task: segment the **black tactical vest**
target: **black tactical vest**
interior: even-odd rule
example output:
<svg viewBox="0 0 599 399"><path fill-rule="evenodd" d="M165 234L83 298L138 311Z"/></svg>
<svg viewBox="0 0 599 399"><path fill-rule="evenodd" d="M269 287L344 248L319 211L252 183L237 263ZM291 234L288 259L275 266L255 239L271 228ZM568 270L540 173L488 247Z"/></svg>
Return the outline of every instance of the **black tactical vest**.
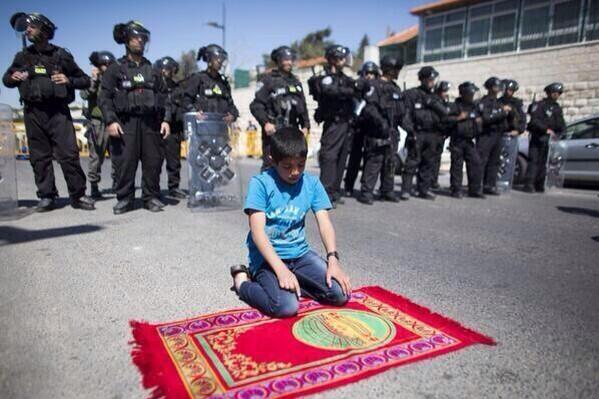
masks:
<svg viewBox="0 0 599 399"><path fill-rule="evenodd" d="M155 81L156 77L150 64L145 63L136 67L129 66L127 62L119 65L120 76L116 91L114 98L115 111L120 114L145 115L160 111L156 92Z"/></svg>
<svg viewBox="0 0 599 399"><path fill-rule="evenodd" d="M26 65L24 70L29 74L29 77L19 85L19 90L20 96L23 101L37 103L55 101L66 101L70 102L75 99L70 96L65 84L55 84L51 79L51 75L58 73L63 73L61 58L61 49L56 49L51 56L40 54L34 54L27 52L24 53Z"/></svg>

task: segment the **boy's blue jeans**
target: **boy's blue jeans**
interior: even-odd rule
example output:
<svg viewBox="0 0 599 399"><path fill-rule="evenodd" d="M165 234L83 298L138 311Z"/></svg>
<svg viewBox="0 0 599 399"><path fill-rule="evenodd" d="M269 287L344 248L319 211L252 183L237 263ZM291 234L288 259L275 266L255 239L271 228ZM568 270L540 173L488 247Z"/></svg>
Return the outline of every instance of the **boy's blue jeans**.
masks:
<svg viewBox="0 0 599 399"><path fill-rule="evenodd" d="M256 308L265 315L276 318L290 317L297 314L299 304L296 293L280 288L278 279L273 270L265 263L252 277L252 281L243 282L239 290L239 297L250 306ZM342 306L348 301L348 296L344 295L339 283L333 279L331 288L327 287L326 278L327 264L318 254L311 250L298 259L283 260L290 271L294 273L300 285L302 296L307 296L325 305Z"/></svg>

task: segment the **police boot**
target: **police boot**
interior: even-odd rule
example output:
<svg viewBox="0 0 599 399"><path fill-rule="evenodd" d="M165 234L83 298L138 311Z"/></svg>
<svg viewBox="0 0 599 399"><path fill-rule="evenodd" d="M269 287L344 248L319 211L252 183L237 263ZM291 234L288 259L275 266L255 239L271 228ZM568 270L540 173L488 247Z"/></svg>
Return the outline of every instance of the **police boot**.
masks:
<svg viewBox="0 0 599 399"><path fill-rule="evenodd" d="M441 188L441 187L438 181L434 181L431 186L431 188L437 190Z"/></svg>
<svg viewBox="0 0 599 399"><path fill-rule="evenodd" d="M381 194L381 200L383 201L387 201L396 203L400 201L398 197L396 196L394 192L386 192Z"/></svg>
<svg viewBox="0 0 599 399"><path fill-rule="evenodd" d="M91 189L90 196L94 199L99 199L103 198L101 191L100 191L97 183L91 183Z"/></svg>
<svg viewBox="0 0 599 399"><path fill-rule="evenodd" d="M535 193L535 189L530 185L525 185L523 189L524 192L529 193Z"/></svg>
<svg viewBox="0 0 599 399"><path fill-rule="evenodd" d="M36 207L36 211L39 212L46 212L51 210L54 209L55 205L55 199L51 197L47 197L45 198L41 198Z"/></svg>
<svg viewBox="0 0 599 399"><path fill-rule="evenodd" d="M373 200L372 195L367 194L363 193L360 193L357 198L358 201L363 204L369 205L373 205Z"/></svg>
<svg viewBox="0 0 599 399"><path fill-rule="evenodd" d="M484 199L487 197L481 192L469 192L468 196L472 198Z"/></svg>
<svg viewBox="0 0 599 399"><path fill-rule="evenodd" d="M132 200L121 200L117 202L117 203L113 208L113 213L116 215L122 214L127 212L133 210L133 205L134 205Z"/></svg>
<svg viewBox="0 0 599 399"><path fill-rule="evenodd" d="M182 190L178 188L174 188L169 190L169 196L179 199L185 199L187 198L187 194Z"/></svg>
<svg viewBox="0 0 599 399"><path fill-rule="evenodd" d="M543 185L536 185L534 189L536 192L540 193L544 193L545 191L545 186Z"/></svg>
<svg viewBox="0 0 599 399"><path fill-rule="evenodd" d="M419 195L420 198L428 200L435 200L436 196L436 195L429 191L424 191L426 192L420 192Z"/></svg>
<svg viewBox="0 0 599 399"><path fill-rule="evenodd" d="M462 199L464 195L462 191L463 190L452 190L451 193L451 197L458 199Z"/></svg>
<svg viewBox="0 0 599 399"><path fill-rule="evenodd" d="M496 187L486 187L483 191L484 195L485 194L496 196L499 196L500 194Z"/></svg>
<svg viewBox="0 0 599 399"><path fill-rule="evenodd" d="M76 209L88 210L91 211L91 210L95 210L95 201L91 198L85 195L81 197L76 199L71 199L71 206Z"/></svg>
<svg viewBox="0 0 599 399"><path fill-rule="evenodd" d="M144 208L150 211L151 212L161 212L163 209L165 205L159 200L156 198L154 198L144 203Z"/></svg>

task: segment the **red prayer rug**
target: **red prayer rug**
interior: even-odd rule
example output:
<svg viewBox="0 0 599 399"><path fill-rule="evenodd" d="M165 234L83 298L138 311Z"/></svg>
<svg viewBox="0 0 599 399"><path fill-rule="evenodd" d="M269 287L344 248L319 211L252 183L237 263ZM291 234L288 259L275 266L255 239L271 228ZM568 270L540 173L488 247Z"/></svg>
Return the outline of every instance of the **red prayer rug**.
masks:
<svg viewBox="0 0 599 399"><path fill-rule="evenodd" d="M236 309L179 321L154 325L142 322L131 321L134 339L133 360L143 375L143 387L153 389L149 397L174 399L185 398L225 398L244 399L284 397L291 398L351 383L390 368L453 351L477 343L493 345L493 340L380 287L372 286L353 290L349 303L341 308L325 306L307 298L301 301L298 316L286 319L272 319L251 308Z"/></svg>

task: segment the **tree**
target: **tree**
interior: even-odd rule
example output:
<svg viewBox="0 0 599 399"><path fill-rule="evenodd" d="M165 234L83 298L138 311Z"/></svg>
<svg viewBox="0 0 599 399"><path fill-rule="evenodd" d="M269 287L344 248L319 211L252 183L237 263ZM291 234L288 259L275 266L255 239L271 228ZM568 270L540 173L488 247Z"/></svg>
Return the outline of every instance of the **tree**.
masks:
<svg viewBox="0 0 599 399"><path fill-rule="evenodd" d="M299 59L305 60L323 56L326 48L335 43L328 39L331 35L332 31L329 26L327 28L309 33L300 41L296 41L292 43L291 48L297 51Z"/></svg>
<svg viewBox="0 0 599 399"><path fill-rule="evenodd" d="M367 34L364 34L364 35L360 41L355 59L353 69L357 71L360 68L364 61L364 53L365 49L370 43L369 38Z"/></svg>
<svg viewBox="0 0 599 399"><path fill-rule="evenodd" d="M290 46L297 53L298 59L303 60L324 56L325 48L335 43L333 41L328 39L332 35L332 31L328 26L327 28L308 33L305 37L298 41L294 41ZM274 67L276 66L270 57L270 53L268 54L263 54L262 56L265 67Z"/></svg>
<svg viewBox="0 0 599 399"><path fill-rule="evenodd" d="M179 61L179 70L176 76L176 79L179 80L190 77L194 73L198 71L196 51L194 50L190 50L186 52L182 52Z"/></svg>

